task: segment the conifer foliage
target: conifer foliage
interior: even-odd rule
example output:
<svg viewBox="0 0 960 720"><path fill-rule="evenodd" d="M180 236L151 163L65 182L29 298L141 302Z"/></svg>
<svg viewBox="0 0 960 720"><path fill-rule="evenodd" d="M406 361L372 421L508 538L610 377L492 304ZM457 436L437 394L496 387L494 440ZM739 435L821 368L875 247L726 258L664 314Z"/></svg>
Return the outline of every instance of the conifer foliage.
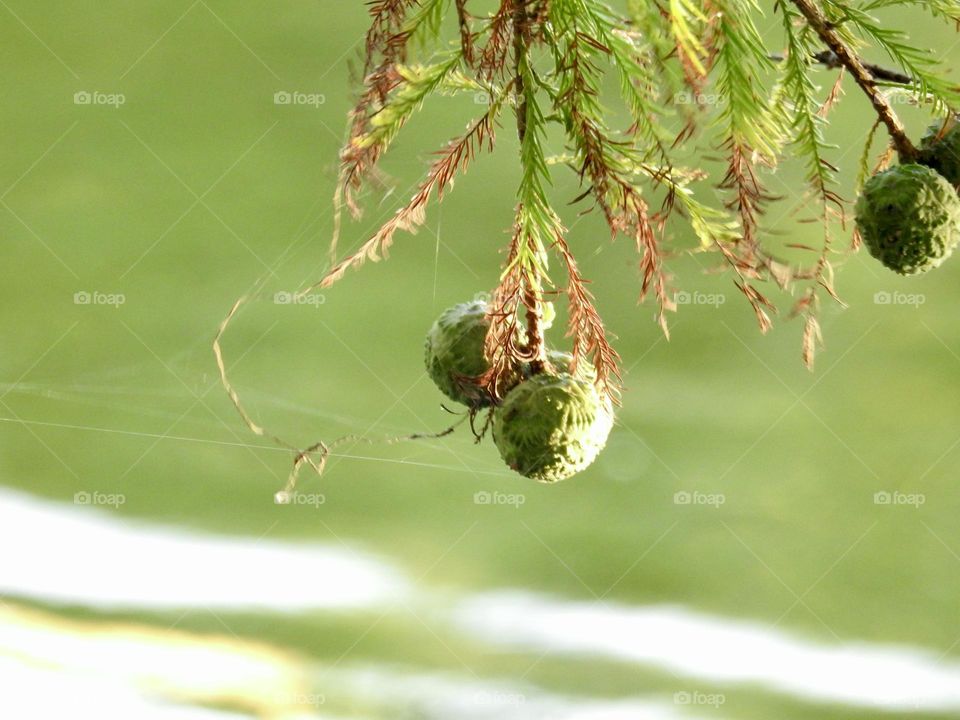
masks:
<svg viewBox="0 0 960 720"><path fill-rule="evenodd" d="M424 224L430 202L440 201L480 154L493 151L497 134L507 128L518 136L520 170L513 227L499 283L492 293L485 349L491 368L479 381L496 401L503 380L519 365L550 366L544 335L544 304L557 292L567 300L573 367L587 362L600 392L617 400L620 363L571 248L577 247L554 208L570 202L601 214L613 237L625 236L638 250L639 294L656 304L658 322L666 334L679 283L666 271L670 257L681 251L713 251L755 314L762 332L768 330L777 308L768 296L772 287L793 294L787 314L803 317L803 358L811 367L821 334L817 318L822 301L836 300L832 265L851 243L836 241L855 188L840 187L829 132L829 112L842 97L841 80L849 76L869 100L874 115L864 117L864 132L874 127L860 156L861 185L875 170L870 144L882 130L890 140L879 167L898 154L902 163L917 162L918 150L909 138L890 98L906 99L927 109L948 132L960 100L960 92L936 64L937 52L919 47L889 19L891 11L908 10L928 22L960 24L960 0L424 0L371 0L364 53L363 76L342 153L336 200L337 212L360 217L367 187L381 186L378 164L409 120L431 96L465 94L488 98L464 133L440 147L412 196L371 236L339 257L319 285L326 288L366 261L382 258L400 231L412 232ZM778 200L766 182L767 172L786 156L801 159L823 239L804 262L780 260L765 233L763 212ZM723 159L724 173L710 178L689 149L707 144ZM576 199L553 196L553 176L573 171L583 189ZM548 143L548 134L565 138L561 150ZM611 118L629 118L616 128Z"/></svg>

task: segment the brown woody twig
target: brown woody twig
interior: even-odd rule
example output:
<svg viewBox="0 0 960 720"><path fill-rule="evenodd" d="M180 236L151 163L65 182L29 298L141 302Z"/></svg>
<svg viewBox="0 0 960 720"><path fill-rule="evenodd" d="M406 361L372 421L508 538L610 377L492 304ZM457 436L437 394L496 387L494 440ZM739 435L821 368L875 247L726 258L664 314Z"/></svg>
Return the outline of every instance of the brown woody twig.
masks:
<svg viewBox="0 0 960 720"><path fill-rule="evenodd" d="M820 38L834 55L838 64L848 70L870 101L880 119L886 127L903 162L909 162L917 157L917 149L909 138L902 123L885 96L877 87L877 78L844 41L818 5L812 0L791 0Z"/></svg>

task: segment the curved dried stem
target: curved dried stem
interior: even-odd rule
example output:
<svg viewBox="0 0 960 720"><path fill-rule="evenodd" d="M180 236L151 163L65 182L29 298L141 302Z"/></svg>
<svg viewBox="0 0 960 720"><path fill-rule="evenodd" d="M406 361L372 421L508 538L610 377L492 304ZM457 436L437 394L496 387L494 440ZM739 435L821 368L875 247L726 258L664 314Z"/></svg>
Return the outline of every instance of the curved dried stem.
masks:
<svg viewBox="0 0 960 720"><path fill-rule="evenodd" d="M569 322L567 336L573 338L571 372L575 373L579 363L592 357L598 390L618 404L622 379L619 368L620 356L608 341L604 324L594 305L593 298L587 287L587 283L580 273L578 265L563 236L557 232L553 245L565 264L568 280L566 291L569 305Z"/></svg>
<svg viewBox="0 0 960 720"><path fill-rule="evenodd" d="M351 442L356 443L393 445L401 442L440 438L450 435L468 418L472 426L477 410L471 409L450 426L438 432L414 433L396 436L388 435L376 439L356 434L344 435L328 443L321 440L303 449L266 430L253 419L241 400L239 393L229 378L222 346L222 339L240 309L251 299L247 296L242 296L234 304L219 326L212 345L221 383L235 409L249 430L258 436L265 437L294 454L293 464L284 488L275 497L278 503L288 502L295 489L302 468L307 464L319 476L323 474L327 461L337 447Z"/></svg>
<svg viewBox="0 0 960 720"><path fill-rule="evenodd" d="M221 345L223 336L242 306L249 302L249 297L243 295L234 304L220 325L213 341L213 349L222 385L240 417L251 432L260 437L266 437L276 444L297 454L299 459L300 452L297 447L278 436L268 432L261 426L254 421L242 402L238 392L229 378ZM322 466L315 463L310 454L299 463L308 462L319 475L322 471Z"/></svg>

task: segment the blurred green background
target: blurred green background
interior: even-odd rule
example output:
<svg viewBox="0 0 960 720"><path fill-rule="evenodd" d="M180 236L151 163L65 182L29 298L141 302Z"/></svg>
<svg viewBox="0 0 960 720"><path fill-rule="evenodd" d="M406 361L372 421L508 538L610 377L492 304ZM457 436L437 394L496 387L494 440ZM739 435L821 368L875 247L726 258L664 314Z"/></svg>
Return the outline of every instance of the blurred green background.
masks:
<svg viewBox="0 0 960 720"><path fill-rule="evenodd" d="M371 668L525 684L540 693L616 703L635 697L663 703L670 714L736 718L872 718L884 708L785 691L770 682L689 676L652 663L510 645L453 628L443 613L477 592L519 590L565 600L637 607L667 605L828 647L902 646L947 669L958 659L960 566L956 470L960 457L960 285L954 264L917 280L896 278L860 252L838 271L837 287L850 308L824 305L825 347L812 374L799 362L801 324L782 318L765 338L729 277L704 274L715 258L679 256L669 261L680 290L722 295L723 303L682 305L665 342L647 304L638 306L637 256L629 241L610 242L598 218L563 206L578 193L575 177L560 170L554 187L576 251L624 362L625 395L609 446L590 470L556 487L534 485L504 469L491 443L474 444L469 432L418 444L346 447L322 480L304 475L302 492L323 494L322 505L277 506L272 502L289 469L290 455L247 432L219 386L210 346L214 332L235 299L267 275L265 292L239 315L224 342L231 374L257 422L299 445L352 432L377 435L443 428L450 421L422 368L422 335L441 309L495 286L511 219L518 173L515 134L505 126L495 156L481 157L417 236L399 235L388 262L364 266L311 305L276 304L272 295L320 278L326 266L336 165L366 13L363 3L291 0L270 3L4 0L0 9L2 124L0 231L4 246L0 368L0 470L5 488L137 531L153 523L185 532L362 549L400 571L417 590L416 604L341 611L124 607L52 600L27 588L5 587L6 608L33 607L91 628L111 623L252 642L294 654L312 672L306 686L326 699L295 709L306 717L452 717L416 698L380 700L324 673L326 668ZM385 166L396 186L387 197L370 196L364 220L344 226L342 247L354 247L405 198L432 151L460 132L478 107L467 99L435 98L403 132ZM766 180L783 201L770 208L763 225L784 242L819 243L799 167L789 162ZM848 197L872 114L850 84L829 128ZM924 20L914 38L942 50L948 69L960 59L955 35ZM195 703L244 715L282 716L267 703L211 697ZM494 703L458 715L540 717L533 706L503 708ZM119 507L76 507L77 492L124 495ZM0 566L43 541L70 548L65 532L2 550ZM685 708L677 692L723 693L724 702ZM523 494L521 506L475 503L477 492ZM315 104L275 104L277 92L314 94ZM675 247L690 247L690 233L679 223L669 230ZM919 134L929 118L905 107L912 132ZM927 716L960 717L959 702ZM761 22L778 50L775 17ZM690 157L717 155L705 139ZM612 706L607 717L644 717ZM837 245L847 244L850 230L836 229ZM820 72L825 93L836 75Z"/></svg>

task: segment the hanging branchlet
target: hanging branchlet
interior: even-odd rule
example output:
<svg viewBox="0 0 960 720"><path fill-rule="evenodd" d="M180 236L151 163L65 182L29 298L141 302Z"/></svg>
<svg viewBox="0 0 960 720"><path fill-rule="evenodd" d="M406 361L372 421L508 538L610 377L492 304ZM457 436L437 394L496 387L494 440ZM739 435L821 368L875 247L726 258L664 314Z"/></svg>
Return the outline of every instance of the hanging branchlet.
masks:
<svg viewBox="0 0 960 720"><path fill-rule="evenodd" d="M344 202L354 217L359 217L361 209L355 195L361 190L365 176L375 168L384 147L379 145L369 145L361 151L354 147L355 140L363 135L370 119L385 102L400 80L395 67L406 60L408 43L415 27L408 24L408 15L420 0L377 0L369 5L371 23L365 39L363 69L363 86L355 106L349 113L348 137L341 154L341 169L335 201L337 205Z"/></svg>
<svg viewBox="0 0 960 720"><path fill-rule="evenodd" d="M684 118L684 124L671 143L674 148L680 146L694 135L708 108L702 101L707 92L708 72L713 63L712 48L704 41L711 36L710 28L718 16L687 0L627 0L627 10L632 34L648 47L643 58L652 70L659 96Z"/></svg>
<svg viewBox="0 0 960 720"><path fill-rule="evenodd" d="M622 379L619 368L620 356L610 343L602 320L594 305L593 298L581 273L574 257L562 235L558 232L554 237L553 246L564 263L568 280L566 290L570 317L567 335L573 342L571 370L575 372L581 362L592 361L600 391L615 402L619 399Z"/></svg>
<svg viewBox="0 0 960 720"><path fill-rule="evenodd" d="M471 405L463 418L482 437L505 392L521 377L558 371L550 363L545 329L548 298L566 298L572 356L569 372L593 377L603 397L617 403L621 385L620 358L611 343L567 231L551 196L553 168L570 167L583 190L574 201L600 213L611 236L629 236L639 253L640 298L655 297L659 326L668 335L667 313L676 310L665 260L676 251L717 252L766 333L777 310L770 290L791 294L789 315L802 318L802 360L811 369L823 341L819 313L827 300L842 304L835 288L834 232L845 225L845 203L838 180L841 155L828 140L828 114L842 101L844 76L852 79L872 105L855 191L898 154L902 163L922 159L893 106L892 94L929 109L943 120L941 135L953 130L960 105L960 86L943 75L934 53L913 44L906 33L875 17L889 10L923 11L934 19L960 25L960 0L775 0L769 6L754 0L626 0L625 15L606 0L500 0L483 15L474 0L368 0L370 26L363 44L363 77L340 156L330 270L312 288L329 288L353 268L385 257L399 231L414 233L424 224L431 199L441 200L482 151L491 152L505 107L515 116L519 146L520 183L505 264L487 307L484 353L490 369L472 382L486 393L487 418L479 432L474 425L482 405ZM364 188L381 177L378 164L412 117L433 97L464 94L481 97L486 107L461 133L436 153L411 197L372 234L339 256L337 246L343 209L360 218ZM763 213L776 201L765 177L786 156L803 164L807 183L801 206L814 208L824 237L818 247L788 242L785 248L810 252L805 262L778 260ZM266 431L245 408L228 376L220 340L246 299L241 297L223 321L213 345L222 385L249 430L295 453L287 492L292 492L300 469L308 466L320 473L335 447L369 439L351 436L301 449ZM723 152L722 169L711 179L712 163L703 161L700 133ZM781 16L782 46L771 48L765 42L769 10ZM879 129L886 129L892 143L874 162L870 148ZM630 117L622 131L609 128L612 101ZM567 283L556 287L548 273L551 253L560 261ZM862 59L869 49L885 53L893 69ZM563 135L563 150L548 154L551 125ZM726 198L713 205L699 187L721 188ZM453 428L436 433L400 436L386 442L446 436ZM824 94L813 73L835 72ZM864 231L871 252L879 244Z"/></svg>
<svg viewBox="0 0 960 720"><path fill-rule="evenodd" d="M499 399L507 377L525 364L534 375L547 368L546 345L543 324L544 289L548 282L544 232L559 223L546 198L544 183L549 177L542 146L544 119L537 97L536 82L530 60L530 53L534 35L531 25L537 18L529 13L533 5L524 0L512 0L511 8L515 111L518 140L520 144L522 173L515 222L506 267L493 294L494 299L489 312L490 324L485 350L492 369L478 381L494 399Z"/></svg>
<svg viewBox="0 0 960 720"><path fill-rule="evenodd" d="M632 237L640 255L641 299L652 292L658 300L658 321L666 335L668 330L665 312L676 309L668 289L668 279L663 263L663 255L647 202L633 182L632 173L651 152L662 162L670 163L669 154L663 141L664 134L656 121L655 105L650 96L640 92L642 85L650 81L636 48L623 36L615 33L611 19L578 0L564 0L553 5L551 18L562 41L556 56L559 79L554 105L557 113L563 119L568 138L574 152L581 181L589 187L589 193L602 212L613 238L622 233ZM603 121L604 113L599 100L599 83L602 75L597 64L598 58L612 58L621 75L621 92L633 112L634 125L629 134L634 142L614 137ZM667 215L674 206L671 201L664 206ZM639 150L635 143L641 139L645 141ZM659 183L663 179L655 175L650 178ZM668 186L668 198L672 197L673 188ZM619 45L621 53L612 49Z"/></svg>
<svg viewBox="0 0 960 720"><path fill-rule="evenodd" d="M495 138L496 118L504 101L500 97L491 104L488 111L461 137L451 142L441 151L408 203L401 208L355 251L335 264L319 282L302 292L308 292L312 289L329 287L341 279L349 269L360 265L368 260L377 261L384 256L392 244L397 231L415 232L425 221L426 206L434 193L439 201L458 173L465 172L470 163L482 149L492 152Z"/></svg>
<svg viewBox="0 0 960 720"><path fill-rule="evenodd" d="M495 401L503 397L510 376L525 360L524 329L521 325L518 310L523 304L525 289L525 277L519 262L522 243L521 231L518 223L513 232L506 262L506 268L491 296L488 309L490 327L485 340L485 354L490 364L490 369L486 374L477 379L476 384L487 392L490 398Z"/></svg>
<svg viewBox="0 0 960 720"><path fill-rule="evenodd" d="M370 26L365 38L364 55L364 77L368 77L377 66L382 66L384 60L403 61L405 46L397 41L397 32L402 26L409 12L418 5L419 0L374 0L368 3L368 10L370 17Z"/></svg>
<svg viewBox="0 0 960 720"><path fill-rule="evenodd" d="M481 148L490 149L502 105L515 111L520 142L521 184L505 267L492 297L487 352L494 370L483 382L496 399L505 377L522 365L539 371L544 358L543 303L555 291L548 277L547 252L553 247L563 259L571 283L565 291L573 316L569 330L577 358L589 356L600 378L617 378L617 358L600 339L602 328L549 195L552 167L572 166L585 189L579 199L601 212L611 234L631 237L640 256L640 296L656 298L658 322L667 333L667 312L674 310L666 238L675 217L683 218L697 239L695 251L717 251L765 332L777 310L770 291L794 293L789 314L804 317L803 357L810 365L819 340L820 293L835 300L833 232L844 223L844 201L838 186L834 149L826 139L827 113L842 100L843 72L864 91L904 160L915 151L888 98L890 92L904 94L944 115L960 107L960 89L940 74L933 56L872 15L890 8L919 7L941 21L960 22L960 5L954 0L869 0L856 4L835 0L775 0L771 9L782 17L783 46L770 49L758 29L769 10L756 0L627 0L625 15L602 0L501 0L481 15L470 0L376 0L368 5L372 23L365 42L364 83L343 151L337 199L355 215L360 213L360 191L406 123L430 97L464 91L488 95L491 107L464 134L441 151L411 199L372 236L335 263L318 285L328 287L353 267L384 256L398 230L413 231L423 223L429 199L440 198ZM786 150L805 165L809 191L824 231L820 247L786 246L816 253L810 262L781 261L765 237L764 213L778 199L768 191L765 173L773 171ZM711 182L727 193L726 206L715 207L699 198L695 187L709 176L687 149L701 130L725 153L725 170ZM631 124L621 132L607 126L606 77L613 73ZM561 125L571 155L561 162L549 161L545 147L551 122ZM892 70L860 59L867 46L885 52L896 67ZM817 67L837 72L824 96L814 77ZM869 143L862 154L861 175L870 164ZM663 195L652 211L649 188ZM446 39L445 29L454 26L457 35ZM410 61L422 45L425 57Z"/></svg>
<svg viewBox="0 0 960 720"><path fill-rule="evenodd" d="M513 37L513 7L512 0L500 0L500 6L488 21L487 39L480 56L478 63L478 71L487 81L502 80L508 68L508 63Z"/></svg>
<svg viewBox="0 0 960 720"><path fill-rule="evenodd" d="M790 5L782 5L777 8L781 13L784 32L787 43L787 54L783 61L780 99L784 117L792 118L786 130L797 153L805 162L810 193L814 196L823 230L823 242L812 268L796 268L793 277L809 283L793 306L790 315L804 317L804 330L801 349L803 362L808 368L813 369L817 348L823 343L817 317L820 309L819 292L823 291L840 303L833 285L833 275L830 257L832 252L832 227L836 219L843 223L845 214L844 201L837 191L836 168L827 158L830 148L823 133L827 116L841 96L842 71L825 100L821 102L816 98L817 88L810 76L810 66L818 60L816 35L809 26L801 22L801 17Z"/></svg>
<svg viewBox="0 0 960 720"><path fill-rule="evenodd" d="M474 36L470 26L471 18L467 6L467 0L455 0L455 4L459 29L461 53L465 61L468 66L473 66L475 61L474 52Z"/></svg>
<svg viewBox="0 0 960 720"><path fill-rule="evenodd" d="M352 215L358 218L362 212L356 195L362 188L364 179L377 165L381 157L413 114L421 108L425 99L440 89L443 83L458 67L462 59L462 54L454 53L447 58L425 67L391 64L382 75L382 85L375 90L379 98L375 106L364 107L359 113L355 111L348 140L341 152L341 166L338 189Z"/></svg>
<svg viewBox="0 0 960 720"><path fill-rule="evenodd" d="M534 88L535 81L530 54L533 41L533 27L543 20L534 13L535 4L527 0L513 0L513 40L517 136L521 146L521 157L525 169L529 167L535 169L529 175L525 172L519 195L520 203L517 214L516 229L522 244L519 256L524 273L522 302L526 324L526 336L522 356L513 359L529 362L532 373L543 372L546 364L546 342L543 325L543 297L544 285L547 280L547 261L539 226L542 221L531 216L531 211L545 216L552 214L542 186L537 168L546 167L538 134L543 123ZM526 141L530 131L530 142Z"/></svg>
<svg viewBox="0 0 960 720"><path fill-rule="evenodd" d="M752 3L741 0L710 0L708 7L715 20L711 24L708 40L717 96L717 124L722 130L721 147L727 157L726 172L718 186L730 195L727 205L740 219L740 234L735 243L722 246L722 255L736 275L735 283L753 310L761 332L766 332L772 325L770 314L777 308L757 284L771 279L783 290L788 286L790 278L760 240L760 221L767 204L775 199L765 189L759 173L775 167L783 140L778 122L771 109L771 94L763 83L763 77L772 70L773 64L755 23Z"/></svg>

